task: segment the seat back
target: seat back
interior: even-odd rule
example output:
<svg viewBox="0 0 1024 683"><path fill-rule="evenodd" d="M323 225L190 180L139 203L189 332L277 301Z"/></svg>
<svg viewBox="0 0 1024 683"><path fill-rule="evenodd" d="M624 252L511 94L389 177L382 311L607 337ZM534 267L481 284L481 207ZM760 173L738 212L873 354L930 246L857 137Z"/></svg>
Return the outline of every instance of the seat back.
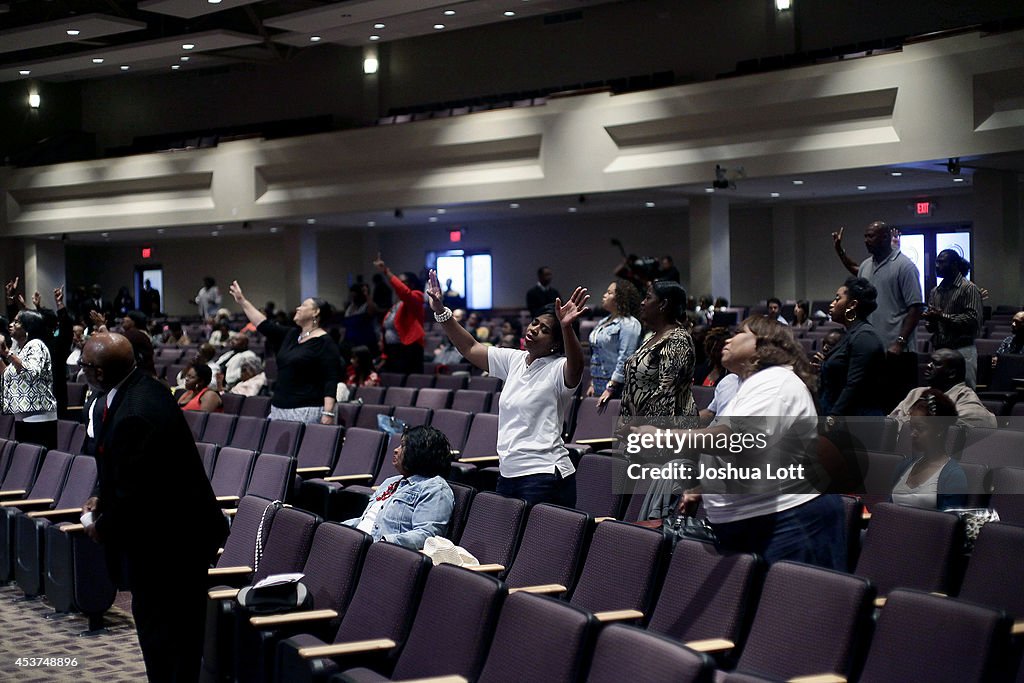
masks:
<svg viewBox="0 0 1024 683"><path fill-rule="evenodd" d="M860 552L860 532L863 522L864 504L860 498L848 495L842 495L841 500L843 504L844 524L847 542L847 570L852 572L856 566Z"/></svg>
<svg viewBox="0 0 1024 683"><path fill-rule="evenodd" d="M577 497L576 508L598 517L619 517L622 506L627 464L623 458L594 454L584 454L577 467L576 476Z"/></svg>
<svg viewBox="0 0 1024 683"><path fill-rule="evenodd" d="M561 584L571 591L578 573L584 548L593 524L592 518L584 512L546 504L538 504L530 509L521 541L513 563L506 576L506 582L510 588L545 584Z"/></svg>
<svg viewBox="0 0 1024 683"><path fill-rule="evenodd" d="M416 407L435 409L444 409L449 407L452 399L452 391L447 389L433 388L423 388L418 391L415 402Z"/></svg>
<svg viewBox="0 0 1024 683"><path fill-rule="evenodd" d="M434 387L441 389L448 389L456 392L465 388L467 383L467 377L464 375L437 375L436 377Z"/></svg>
<svg viewBox="0 0 1024 683"><path fill-rule="evenodd" d="M488 646L507 592L503 584L495 578L451 565L442 564L431 569L406 643L396 664L392 678L398 680L458 674L468 680L475 680L483 666Z"/></svg>
<svg viewBox="0 0 1024 683"><path fill-rule="evenodd" d="M304 427L297 453L298 467L332 467L338 455L344 432L343 428L331 425L309 424Z"/></svg>
<svg viewBox="0 0 1024 683"><path fill-rule="evenodd" d="M225 542L223 551L216 563L216 567L253 566L257 531L263 521L263 537L266 538L278 510L276 506L271 506L271 501L253 496L245 496L239 502L236 513L233 518L229 534Z"/></svg>
<svg viewBox="0 0 1024 683"><path fill-rule="evenodd" d="M86 383L74 382L67 382L68 407L84 407L86 394L88 387ZM0 437L4 436L2 427L0 427Z"/></svg>
<svg viewBox="0 0 1024 683"><path fill-rule="evenodd" d="M460 457L497 456L498 416L487 414L477 414L473 418L465 444L461 450Z"/></svg>
<svg viewBox="0 0 1024 683"><path fill-rule="evenodd" d="M411 406L415 405L416 395L419 390L411 387L395 387L393 386L388 388L383 401L384 405L397 406Z"/></svg>
<svg viewBox="0 0 1024 683"><path fill-rule="evenodd" d="M27 443L18 443L13 450L7 471L0 486L0 491L17 490L30 491L39 467L39 461L43 451L43 446Z"/></svg>
<svg viewBox="0 0 1024 683"><path fill-rule="evenodd" d="M256 459L249 482L246 488L246 495L253 495L272 500L285 500L289 491L295 473L296 465L295 459L287 456L262 453Z"/></svg>
<svg viewBox="0 0 1024 683"><path fill-rule="evenodd" d="M55 505L55 509L67 509L82 506L91 495L95 487L98 473L95 458L85 455L77 455L73 460L70 466L65 483Z"/></svg>
<svg viewBox="0 0 1024 683"><path fill-rule="evenodd" d="M674 548L665 579L647 626L648 630L662 634L678 642L685 642L710 638L725 638L739 645L755 606L755 599L764 565L756 555L741 553L723 554L711 543L683 539Z"/></svg>
<svg viewBox="0 0 1024 683"><path fill-rule="evenodd" d="M262 417L238 416L235 427L227 445L235 447L260 451L265 433L267 429L268 420Z"/></svg>
<svg viewBox="0 0 1024 683"><path fill-rule="evenodd" d="M302 570L305 575L303 582L312 597L314 609L333 609L343 616L353 595L366 553L372 542L372 537L354 528L330 522L318 524Z"/></svg>
<svg viewBox="0 0 1024 683"><path fill-rule="evenodd" d="M378 415L392 415L394 407L389 405L375 404L363 404L358 413L354 426L364 429L375 430L378 428Z"/></svg>
<svg viewBox="0 0 1024 683"><path fill-rule="evenodd" d="M83 424L77 424L70 441L69 446L69 452L76 455L83 453L87 438L87 427Z"/></svg>
<svg viewBox="0 0 1024 683"><path fill-rule="evenodd" d="M203 411L193 411L183 411L184 416L194 438L197 442L201 439L210 414Z"/></svg>
<svg viewBox="0 0 1024 683"><path fill-rule="evenodd" d="M1004 429L989 429L977 427L967 430L961 462L968 463L984 464L991 468L1002 467L1024 467L1024 432Z"/></svg>
<svg viewBox="0 0 1024 683"><path fill-rule="evenodd" d="M884 596L897 587L914 588L928 591L949 592L953 558L962 546L964 525L956 515L940 512L883 503L873 507L871 519L856 568L856 574L868 578L876 585L879 595Z"/></svg>
<svg viewBox="0 0 1024 683"><path fill-rule="evenodd" d="M981 530L976 541L958 594L960 598L997 609L1004 609L1016 620L1024 619L1024 590L1020 590L1024 582L1024 527L1003 523L987 523Z"/></svg>
<svg viewBox="0 0 1024 683"><path fill-rule="evenodd" d="M1010 467L1002 467L992 470L992 494L990 498L990 506L999 513L1001 521L1013 524L1024 525L1024 468Z"/></svg>
<svg viewBox="0 0 1024 683"><path fill-rule="evenodd" d="M298 422L279 420L268 420L260 452L291 457L295 457L305 424Z"/></svg>
<svg viewBox="0 0 1024 683"><path fill-rule="evenodd" d="M613 624L602 629L596 643L587 683L619 683L623 681L634 680L650 683L703 683L712 679L713 663L709 657L685 648L667 638L635 627L622 624Z"/></svg>
<svg viewBox="0 0 1024 683"><path fill-rule="evenodd" d="M359 428L353 428L346 431L341 451L332 474L336 476L355 474L367 474L375 476L380 466L386 435L382 432Z"/></svg>
<svg viewBox="0 0 1024 683"><path fill-rule="evenodd" d="M257 396L246 397L239 411L240 416L248 417L265 418L269 415L271 404L271 398L266 396Z"/></svg>
<svg viewBox="0 0 1024 683"><path fill-rule="evenodd" d="M404 386L407 387L420 389L427 388L431 388L434 386L435 376L428 374L410 374L405 379Z"/></svg>
<svg viewBox="0 0 1024 683"><path fill-rule="evenodd" d="M547 597L518 592L509 596L503 605L488 656L477 683L502 683L510 681L544 681L548 683L572 683L578 680L588 656L596 624L593 616L575 607Z"/></svg>
<svg viewBox="0 0 1024 683"><path fill-rule="evenodd" d="M873 608L874 591L867 580L847 574L787 561L774 563L767 575L757 611L737 666L737 670L783 679L818 673L848 675L868 628Z"/></svg>
<svg viewBox="0 0 1024 683"><path fill-rule="evenodd" d="M355 389L355 398L361 399L364 404L383 404L384 397L387 390L386 387L360 386ZM393 386L400 386L399 384Z"/></svg>
<svg viewBox="0 0 1024 683"><path fill-rule="evenodd" d="M297 572L301 571L309 551L315 530L320 521L319 517L310 512L289 506L285 506L278 510L269 532L265 534L262 557L253 574L252 580L253 584L273 574Z"/></svg>
<svg viewBox="0 0 1024 683"><path fill-rule="evenodd" d="M429 424L432 412L430 408L410 407L404 407L395 407L393 415L395 418L401 420L410 428Z"/></svg>
<svg viewBox="0 0 1024 683"><path fill-rule="evenodd" d="M472 390L478 390L493 393L500 391L502 387L502 380L495 377L487 376L470 376L468 383L468 388Z"/></svg>
<svg viewBox="0 0 1024 683"><path fill-rule="evenodd" d="M451 407L454 410L459 410L474 413L486 413L489 407L491 398L491 394L483 391L463 389L455 391Z"/></svg>
<svg viewBox="0 0 1024 683"><path fill-rule="evenodd" d="M216 496L243 496L246 489L255 456L255 451L226 446L219 450L212 477L210 479L213 490Z"/></svg>
<svg viewBox="0 0 1024 683"><path fill-rule="evenodd" d="M623 609L636 609L649 616L668 549L667 540L661 531L616 521L605 521L597 526L578 582L570 600L572 604L592 612Z"/></svg>
<svg viewBox="0 0 1024 683"><path fill-rule="evenodd" d="M859 679L860 683L878 683L894 681L927 681L931 683L976 683L998 680L1008 643L1011 622L1003 612L961 601L911 590L896 590L891 593L881 613L863 671ZM922 630L922 624L941 624L941 628Z"/></svg>
<svg viewBox="0 0 1024 683"><path fill-rule="evenodd" d="M217 445L199 441L196 445L203 463L205 473L209 479L212 475L216 461Z"/></svg>
<svg viewBox="0 0 1024 683"><path fill-rule="evenodd" d="M573 442L588 439L599 439L613 437L619 413L619 399L611 399L605 406L598 406L598 398L594 397L583 398L577 412L575 428L572 437Z"/></svg>
<svg viewBox="0 0 1024 683"><path fill-rule="evenodd" d="M461 451L464 447L472 418L472 414L455 410L441 409L433 412L431 425L446 435L453 449Z"/></svg>
<svg viewBox="0 0 1024 683"><path fill-rule="evenodd" d="M212 413L208 415L205 426L202 432L202 437L203 441L221 446L228 446L236 426L237 416L220 413ZM190 412L195 411L187 411L186 416Z"/></svg>
<svg viewBox="0 0 1024 683"><path fill-rule="evenodd" d="M346 613L336 634L334 642L342 642L381 638L390 638L400 645L405 641L421 595L424 582L431 563L428 557L419 552L389 543L374 543L368 549L355 591Z"/></svg>
<svg viewBox="0 0 1024 683"><path fill-rule="evenodd" d="M11 439L14 435L14 415L4 415L0 414L0 439ZM85 392L83 389L82 395L84 398ZM69 393L69 399L70 397L70 390Z"/></svg>
<svg viewBox="0 0 1024 683"><path fill-rule="evenodd" d="M520 534L526 511L526 504L522 499L508 498L492 492L481 492L474 495L467 520L458 543L484 564L494 563L509 567L511 563Z"/></svg>
<svg viewBox="0 0 1024 683"><path fill-rule="evenodd" d="M30 499L42 499L47 498L56 500L64 483L73 458L72 454L64 451L52 450L46 452L41 466L33 484L25 498Z"/></svg>
<svg viewBox="0 0 1024 683"><path fill-rule="evenodd" d="M382 387L401 387L404 383L406 375L404 373L382 372L379 375Z"/></svg>
<svg viewBox="0 0 1024 683"><path fill-rule="evenodd" d="M59 419L57 426L57 445L56 450L66 452L70 452L70 443L75 430L79 423L69 420Z"/></svg>
<svg viewBox="0 0 1024 683"><path fill-rule="evenodd" d="M237 415L241 414L241 410L246 398L246 396L229 392L225 392L221 395L223 408L223 412L228 414Z"/></svg>

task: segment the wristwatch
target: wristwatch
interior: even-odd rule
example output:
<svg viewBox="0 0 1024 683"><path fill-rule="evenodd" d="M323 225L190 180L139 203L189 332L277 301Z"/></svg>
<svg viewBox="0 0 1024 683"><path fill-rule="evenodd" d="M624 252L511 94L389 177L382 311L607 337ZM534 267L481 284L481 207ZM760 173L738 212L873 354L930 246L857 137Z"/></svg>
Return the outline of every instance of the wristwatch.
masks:
<svg viewBox="0 0 1024 683"><path fill-rule="evenodd" d="M907 340L906 338L902 336L897 336L896 340L901 346L906 347L907 347Z"/></svg>

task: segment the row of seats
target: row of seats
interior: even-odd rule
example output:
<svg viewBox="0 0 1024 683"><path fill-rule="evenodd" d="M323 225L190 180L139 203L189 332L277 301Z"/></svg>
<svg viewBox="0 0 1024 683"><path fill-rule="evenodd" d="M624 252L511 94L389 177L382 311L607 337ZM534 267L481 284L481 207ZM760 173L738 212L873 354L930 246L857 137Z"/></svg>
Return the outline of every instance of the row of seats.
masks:
<svg viewBox="0 0 1024 683"><path fill-rule="evenodd" d="M594 523L586 513L540 504L526 512L523 502L481 492L472 499L461 545L485 555L489 548L500 550L510 522L525 529L509 569L489 565L472 572L442 565L431 569L423 556L388 544L368 544L361 532L318 520L307 513L285 509L273 516L259 568L247 564L256 523L268 513L264 500L244 500L213 580L235 576L237 585L250 585L272 573L302 571L313 599L307 618L253 618L234 603L236 588L212 590L204 667L243 680L319 680L353 665L352 653L362 653L377 677L362 669L343 680L381 680L453 674L472 680L583 680L587 657L574 650L574 634L611 620L631 620L656 638L639 638L634 656L661 655L665 643L686 644L695 652L715 653L718 667L735 670L730 680L784 679L811 674L860 675L860 680L983 681L1016 668L1009 658L1010 622L1001 609L1019 616L1024 608L1017 586L1024 575L1024 561L1007 568L1007 556L1024 556L1024 528L992 523L982 531L957 600L890 586L885 577L857 576L786 562L776 563L765 576L763 563L754 555L722 555L709 544L684 539L671 554L661 533L619 522ZM631 658L625 671L609 660L591 669L589 680L625 679L677 680L677 669L648 668ZM880 516L873 547L892 556L900 546L890 546L893 531L931 535L927 524L907 526L895 516ZM489 618L473 603L485 584L495 586L503 603ZM536 623L517 621L516 629L502 628L506 609L524 610L526 604L541 612ZM920 623L940 623L952 631L950 647L934 650L933 634L921 631ZM880 594L887 597L873 634L872 615ZM367 649L324 646L362 640ZM708 659L699 657L701 676L707 676ZM913 584L915 568L907 566L905 577ZM582 620L575 630L565 625L575 617ZM562 603L536 594L562 595ZM467 658L464 647L480 649ZM484 581L482 572L502 578ZM436 580L449 590L430 588Z"/></svg>

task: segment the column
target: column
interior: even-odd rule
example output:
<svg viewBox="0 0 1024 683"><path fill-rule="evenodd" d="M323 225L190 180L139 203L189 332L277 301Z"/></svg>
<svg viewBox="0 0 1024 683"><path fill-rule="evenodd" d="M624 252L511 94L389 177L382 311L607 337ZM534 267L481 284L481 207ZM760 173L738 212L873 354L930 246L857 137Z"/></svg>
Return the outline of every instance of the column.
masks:
<svg viewBox="0 0 1024 683"><path fill-rule="evenodd" d="M990 304L994 307L1000 304L1021 305L1024 282L1024 262L1020 257L1020 250L1024 243L1024 226L1022 226L1016 174L1012 172L989 170L979 170L973 176L974 206L973 242L974 252L973 258L977 281L991 292Z"/></svg>
<svg viewBox="0 0 1024 683"><path fill-rule="evenodd" d="M724 297L731 302L729 202L727 197L718 195L691 198L689 203L690 213L690 248L688 293L696 297L709 293L714 297Z"/></svg>
<svg viewBox="0 0 1024 683"><path fill-rule="evenodd" d="M804 243L797 236L795 209L792 205L781 205L772 208L772 218L774 295L782 300L806 298L805 254Z"/></svg>
<svg viewBox="0 0 1024 683"><path fill-rule="evenodd" d="M53 291L56 287L65 285L66 275L64 245L60 240L26 240L24 246L24 270L22 276L22 290L25 294L27 302L31 308L31 296L36 290L40 293L43 307L54 308Z"/></svg>
<svg viewBox="0 0 1024 683"><path fill-rule="evenodd" d="M315 226L306 225L297 227L287 227L285 234L285 262L286 286L285 290L286 300L280 307L286 309L297 305L307 298L319 296L318 284L317 236Z"/></svg>

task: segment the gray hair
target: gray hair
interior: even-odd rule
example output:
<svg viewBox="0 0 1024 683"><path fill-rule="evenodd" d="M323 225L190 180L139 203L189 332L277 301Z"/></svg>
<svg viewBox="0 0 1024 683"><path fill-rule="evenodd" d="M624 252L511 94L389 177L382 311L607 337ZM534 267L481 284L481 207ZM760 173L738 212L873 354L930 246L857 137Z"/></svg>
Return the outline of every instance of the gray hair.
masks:
<svg viewBox="0 0 1024 683"><path fill-rule="evenodd" d="M239 367L240 370L248 370L255 375L257 375L264 371L263 361L255 356L247 356L241 360Z"/></svg>

